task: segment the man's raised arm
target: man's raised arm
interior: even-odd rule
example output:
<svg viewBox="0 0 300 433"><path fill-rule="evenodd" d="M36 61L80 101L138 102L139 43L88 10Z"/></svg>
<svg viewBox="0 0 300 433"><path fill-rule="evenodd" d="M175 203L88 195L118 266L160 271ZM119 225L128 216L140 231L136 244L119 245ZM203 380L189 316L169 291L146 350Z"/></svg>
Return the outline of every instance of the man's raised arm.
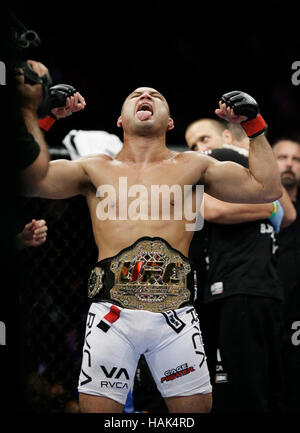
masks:
<svg viewBox="0 0 300 433"><path fill-rule="evenodd" d="M247 94L239 91L234 91L224 95L219 103L219 109L216 110L216 114L220 117L235 123L240 123L250 139L249 160L249 169L243 167L233 162L221 162L217 161L212 158L208 158L203 180L206 188L206 192L220 200L239 203L258 203L271 202L280 198L282 194L281 181L277 163L273 154L270 144L263 134L267 126L259 112L258 106L255 100Z"/></svg>
<svg viewBox="0 0 300 433"><path fill-rule="evenodd" d="M84 167L84 162L87 158L83 158L75 161L71 161L63 159L52 161L50 162L48 171L46 176L42 183L38 196L42 198L57 199L63 199L72 197L77 195L84 194L86 190L90 185L90 181Z"/></svg>

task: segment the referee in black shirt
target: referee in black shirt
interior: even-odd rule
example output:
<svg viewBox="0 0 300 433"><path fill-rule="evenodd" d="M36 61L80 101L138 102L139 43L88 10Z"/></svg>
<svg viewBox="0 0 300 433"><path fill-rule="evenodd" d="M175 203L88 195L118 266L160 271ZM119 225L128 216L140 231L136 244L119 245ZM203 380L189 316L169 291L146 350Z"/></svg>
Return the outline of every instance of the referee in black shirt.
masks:
<svg viewBox="0 0 300 433"><path fill-rule="evenodd" d="M199 308L204 344L213 387L213 412L272 412L283 411L282 395L283 381L281 358L283 289L276 268L276 255L277 245L274 230L275 222L269 219L273 212L274 203L253 205L224 203L205 195L204 204L204 230L195 233L190 252L191 258L201 264L202 289ZM231 160L248 167L247 153L248 139L240 126L212 119L204 119L190 125L186 133L186 139L190 148L206 152L218 160ZM281 201L286 215L281 225L289 225L295 217L288 195L285 190Z"/></svg>

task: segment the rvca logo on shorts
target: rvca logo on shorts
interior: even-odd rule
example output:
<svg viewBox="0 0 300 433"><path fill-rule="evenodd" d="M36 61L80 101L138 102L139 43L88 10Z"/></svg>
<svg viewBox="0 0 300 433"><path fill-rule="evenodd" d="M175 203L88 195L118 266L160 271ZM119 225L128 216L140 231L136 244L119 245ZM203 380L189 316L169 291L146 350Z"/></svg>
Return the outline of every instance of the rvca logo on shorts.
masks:
<svg viewBox="0 0 300 433"><path fill-rule="evenodd" d="M185 327L185 323L181 320L178 317L175 311L174 310L170 310L162 313L170 327L177 333L178 333Z"/></svg>

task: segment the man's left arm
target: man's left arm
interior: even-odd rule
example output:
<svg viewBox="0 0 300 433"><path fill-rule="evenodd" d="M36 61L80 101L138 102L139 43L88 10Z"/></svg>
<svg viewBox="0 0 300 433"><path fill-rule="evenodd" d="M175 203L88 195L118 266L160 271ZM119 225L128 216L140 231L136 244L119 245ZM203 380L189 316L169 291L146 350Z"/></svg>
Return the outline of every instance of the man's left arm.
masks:
<svg viewBox="0 0 300 433"><path fill-rule="evenodd" d="M221 200L237 203L266 203L274 201L280 198L282 194L280 175L277 163L270 145L264 134L267 125L259 113L257 102L249 95L243 92L237 91L224 94L219 103L219 109L216 110L216 114L220 117L234 123L240 123L250 139L249 159L249 169L230 161L220 162L208 158L203 178L207 193Z"/></svg>

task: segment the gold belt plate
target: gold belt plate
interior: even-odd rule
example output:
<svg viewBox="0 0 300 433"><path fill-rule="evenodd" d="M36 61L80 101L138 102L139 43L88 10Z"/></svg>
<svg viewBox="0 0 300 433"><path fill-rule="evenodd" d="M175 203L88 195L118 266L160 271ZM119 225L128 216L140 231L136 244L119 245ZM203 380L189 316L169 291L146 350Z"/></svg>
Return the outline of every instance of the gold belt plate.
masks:
<svg viewBox="0 0 300 433"><path fill-rule="evenodd" d="M187 287L187 275L191 270L190 263L177 253L171 249L162 241L143 240L137 243L135 247L124 252L112 260L110 267L115 276L114 284L110 291L111 299L117 301L125 308L144 310L152 312L161 312L178 308L185 302L189 301L190 297L190 292Z"/></svg>

